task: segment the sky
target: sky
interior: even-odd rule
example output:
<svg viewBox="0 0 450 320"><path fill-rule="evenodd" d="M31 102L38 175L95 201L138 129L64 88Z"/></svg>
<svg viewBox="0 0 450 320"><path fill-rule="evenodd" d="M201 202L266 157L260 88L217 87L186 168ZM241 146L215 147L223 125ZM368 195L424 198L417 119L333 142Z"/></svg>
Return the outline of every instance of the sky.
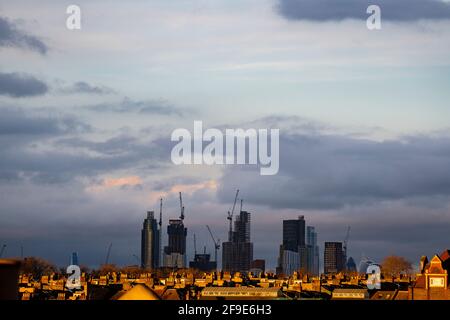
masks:
<svg viewBox="0 0 450 320"><path fill-rule="evenodd" d="M108 246L112 243L110 262L120 265L134 265L140 252L140 232L147 210L159 210L159 197L164 197L164 223L179 216L178 191L183 193L188 233L188 256L192 258L194 232L198 247L213 253L213 244L205 225L209 225L218 239L227 240L227 218L237 187L244 202L244 209L252 213L251 237L254 244L254 257L266 259L268 269L274 269L282 236L282 220L304 215L308 225L315 226L321 251L325 241L342 241L350 225L349 254L358 262L363 256L378 261L391 254L402 255L417 264L421 255L433 255L449 248L450 212L450 3L438 0L344 0L272 0L74 1L14 1L0 3L0 243L7 244L5 256L20 256L22 246L25 255L41 256L61 266L69 264L71 252L78 251L80 263L94 267L104 262ZM276 176L261 176L256 166L173 165L171 161L171 132L178 127L192 130L194 120L202 120L205 128L280 128L280 170ZM81 30L66 29L66 8L73 3L81 7ZM382 30L368 30L366 7L372 3L381 7Z"/></svg>

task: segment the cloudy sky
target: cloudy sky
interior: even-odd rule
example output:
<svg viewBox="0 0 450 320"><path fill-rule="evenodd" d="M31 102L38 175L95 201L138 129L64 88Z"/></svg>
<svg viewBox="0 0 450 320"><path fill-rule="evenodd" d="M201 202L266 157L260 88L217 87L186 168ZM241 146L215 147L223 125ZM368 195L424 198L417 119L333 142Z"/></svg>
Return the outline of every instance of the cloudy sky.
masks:
<svg viewBox="0 0 450 320"><path fill-rule="evenodd" d="M109 243L113 242L111 262L122 265L135 264L140 251L140 230L146 210L158 210L158 198L164 197L164 221L179 216L178 191L184 194L189 253L193 252L192 232L197 234L197 244L212 253L214 247L204 224L209 224L218 238L226 240L227 226L226 213L232 205L235 189L239 187L246 209L252 213L252 239L255 244L255 258L265 258L270 269L275 267L283 219L305 215L308 224L317 227L321 249L324 241L342 241L348 224L351 228L349 252L358 262L363 255L379 261L388 254L403 255L416 264L421 254L432 255L450 247L450 3L436 0L344 0L267 0L79 1L16 1L0 3L0 242L7 244L5 256L19 256L22 245L25 255L42 256L62 266L68 264L71 251L78 251L81 263L96 266L104 260ZM174 166L170 159L170 133L176 128L193 128L193 120L202 120L206 128L280 128L280 170L277 176L260 176L256 166ZM373 3L382 7L382 30L370 31L366 28L367 6ZM81 6L82 30L66 29L66 7L72 3Z"/></svg>

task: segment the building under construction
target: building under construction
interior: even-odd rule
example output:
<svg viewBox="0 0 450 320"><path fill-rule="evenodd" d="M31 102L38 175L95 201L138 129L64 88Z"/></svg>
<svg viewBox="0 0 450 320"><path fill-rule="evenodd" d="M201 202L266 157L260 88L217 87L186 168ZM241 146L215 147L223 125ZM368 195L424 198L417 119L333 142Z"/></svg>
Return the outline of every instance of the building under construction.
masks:
<svg viewBox="0 0 450 320"><path fill-rule="evenodd" d="M168 245L164 249L164 266L174 268L183 268L187 266L186 251L186 243L187 229L184 225L184 209L181 192L179 193L180 205L180 215L179 219L170 219L169 224L167 228L168 238Z"/></svg>
<svg viewBox="0 0 450 320"><path fill-rule="evenodd" d="M249 212L241 210L239 215L234 222L234 230L230 230L229 235L229 241L222 244L222 265L223 271L238 272L236 271L247 272L251 269L251 263L253 259L253 244L250 240L250 229L251 215Z"/></svg>

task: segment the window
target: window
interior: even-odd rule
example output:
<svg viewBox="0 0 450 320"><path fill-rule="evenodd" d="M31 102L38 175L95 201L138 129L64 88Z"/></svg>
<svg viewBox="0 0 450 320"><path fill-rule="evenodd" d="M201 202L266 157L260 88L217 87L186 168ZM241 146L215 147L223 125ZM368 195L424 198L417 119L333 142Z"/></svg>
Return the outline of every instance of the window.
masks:
<svg viewBox="0 0 450 320"><path fill-rule="evenodd" d="M430 278L429 286L432 287L444 287L444 278L442 277L432 277L434 278Z"/></svg>

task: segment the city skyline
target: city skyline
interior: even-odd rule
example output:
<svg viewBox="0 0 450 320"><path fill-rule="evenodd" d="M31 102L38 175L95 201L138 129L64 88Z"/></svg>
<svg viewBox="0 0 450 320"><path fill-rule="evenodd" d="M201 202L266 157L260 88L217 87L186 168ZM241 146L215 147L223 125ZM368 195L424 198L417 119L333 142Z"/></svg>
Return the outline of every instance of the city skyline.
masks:
<svg viewBox="0 0 450 320"><path fill-rule="evenodd" d="M83 22L80 31L66 28L66 4L48 0L38 2L19 0L0 4L0 78L0 246L7 245L3 256L40 256L62 266L67 264L75 251L81 264L100 266L112 242L110 261L120 265L134 265L141 250L142 223L148 210L158 215L160 198L164 198L164 226L179 216L179 191L186 206L187 262L193 257L192 235L196 233L198 246L213 255L214 245L204 226L208 224L222 243L228 238L227 212L232 208L235 189L241 190L244 211L252 212L253 257L266 260L266 269L275 269L282 237L282 221L304 216L317 233L322 262L324 242L344 242L348 225L352 227L347 254L358 262L363 256L378 261L393 253L416 263L423 254L430 257L448 247L450 224L450 89L450 2L426 0L398 0L398 8L382 0L383 29L371 31L366 28L367 13L354 1L315 8L310 0L244 0L240 2L195 0L111 2L79 0ZM201 121L206 128L280 129L279 173L261 177L259 165L174 165L171 161L171 133L178 128L193 129L194 121ZM164 227L162 248L168 243ZM423 13L422 3L430 9Z"/></svg>

